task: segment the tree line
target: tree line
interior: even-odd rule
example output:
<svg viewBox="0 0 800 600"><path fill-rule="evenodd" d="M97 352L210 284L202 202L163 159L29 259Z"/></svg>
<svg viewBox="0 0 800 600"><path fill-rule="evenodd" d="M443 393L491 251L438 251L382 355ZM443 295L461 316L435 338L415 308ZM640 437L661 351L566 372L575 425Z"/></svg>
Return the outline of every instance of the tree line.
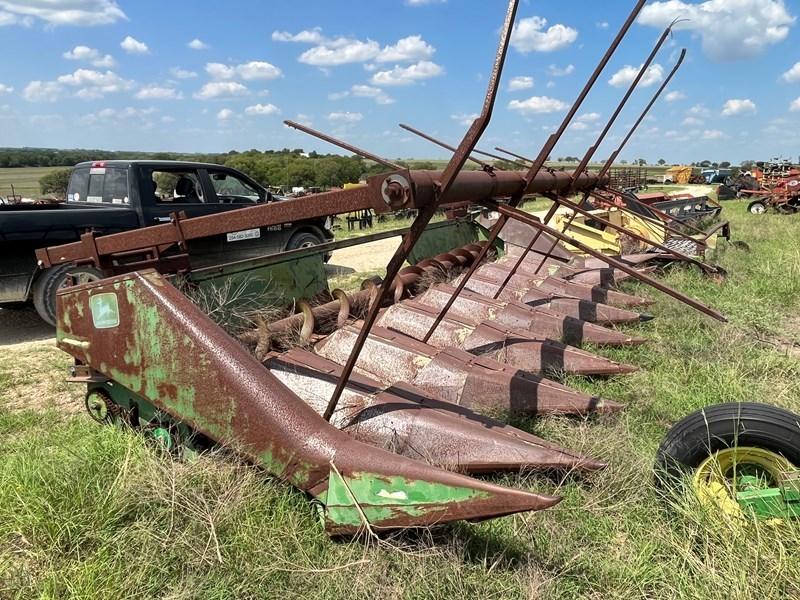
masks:
<svg viewBox="0 0 800 600"><path fill-rule="evenodd" d="M81 162L108 160L167 160L197 162L225 165L243 172L265 187L312 187L325 188L340 187L347 183L357 183L365 177L387 171L386 167L355 156L345 156L312 152L307 153L302 149L232 151L225 153L187 153L116 151L74 149L70 150L33 148L0 148L0 168L31 167L65 167L41 178L40 187L43 194L62 195L66 193L66 183L69 178L69 168ZM398 164L412 168L433 170L437 168L434 163L425 161L398 162Z"/></svg>

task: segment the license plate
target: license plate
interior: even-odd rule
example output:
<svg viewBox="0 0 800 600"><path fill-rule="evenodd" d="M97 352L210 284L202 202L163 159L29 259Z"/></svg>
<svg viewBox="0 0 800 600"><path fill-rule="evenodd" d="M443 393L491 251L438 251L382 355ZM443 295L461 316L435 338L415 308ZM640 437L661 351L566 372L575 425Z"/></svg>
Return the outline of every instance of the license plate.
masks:
<svg viewBox="0 0 800 600"><path fill-rule="evenodd" d="M227 234L227 242L234 242L246 240L251 239L257 239L261 237L261 232L259 228L254 229L246 230Z"/></svg>

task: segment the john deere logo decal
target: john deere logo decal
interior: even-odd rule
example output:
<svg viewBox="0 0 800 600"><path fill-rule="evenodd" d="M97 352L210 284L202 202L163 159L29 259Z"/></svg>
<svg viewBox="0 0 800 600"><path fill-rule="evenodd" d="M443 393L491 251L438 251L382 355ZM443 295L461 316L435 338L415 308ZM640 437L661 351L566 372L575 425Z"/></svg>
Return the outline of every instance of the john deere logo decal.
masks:
<svg viewBox="0 0 800 600"><path fill-rule="evenodd" d="M90 305L94 327L97 329L105 329L117 327L119 324L119 310L117 297L115 293L104 293L95 295L90 298Z"/></svg>

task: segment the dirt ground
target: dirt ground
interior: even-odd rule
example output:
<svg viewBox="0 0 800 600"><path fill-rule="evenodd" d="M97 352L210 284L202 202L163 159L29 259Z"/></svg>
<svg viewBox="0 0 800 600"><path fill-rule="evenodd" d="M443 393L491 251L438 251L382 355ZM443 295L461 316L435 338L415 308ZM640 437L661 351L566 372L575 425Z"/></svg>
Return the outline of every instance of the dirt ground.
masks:
<svg viewBox="0 0 800 600"><path fill-rule="evenodd" d="M24 343L51 339L55 338L53 328L43 322L32 308L18 310L0 309L0 352L4 353L12 350L6 347Z"/></svg>
<svg viewBox="0 0 800 600"><path fill-rule="evenodd" d="M339 267L347 272L368 272L382 268L387 264L401 242L401 237L397 236L363 245L346 248L333 252L329 265L333 267Z"/></svg>

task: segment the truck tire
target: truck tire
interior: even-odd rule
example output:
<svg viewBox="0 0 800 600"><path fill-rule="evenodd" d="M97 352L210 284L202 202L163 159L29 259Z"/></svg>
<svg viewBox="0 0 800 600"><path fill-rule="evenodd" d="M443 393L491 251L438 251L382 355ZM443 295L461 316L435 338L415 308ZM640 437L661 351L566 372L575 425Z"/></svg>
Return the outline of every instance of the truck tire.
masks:
<svg viewBox="0 0 800 600"><path fill-rule="evenodd" d="M70 277L74 277L77 284L89 283L103 278L102 272L96 268L85 266L64 265L45 270L43 274L38 277L33 286L33 303L37 312L42 319L52 326L56 326L56 293L60 288L68 286L70 282Z"/></svg>
<svg viewBox="0 0 800 600"><path fill-rule="evenodd" d="M286 249L287 251L311 247L323 244L324 240L320 239L318 236L311 232L305 231L297 232L292 236L287 244Z"/></svg>
<svg viewBox="0 0 800 600"><path fill-rule="evenodd" d="M657 484L666 491L686 475L693 473L704 461L717 452L738 448L756 448L768 451L784 458L794 465L800 466L800 416L780 408L760 403L726 403L705 408L686 417L672 427L663 440L658 450L655 467Z"/></svg>

